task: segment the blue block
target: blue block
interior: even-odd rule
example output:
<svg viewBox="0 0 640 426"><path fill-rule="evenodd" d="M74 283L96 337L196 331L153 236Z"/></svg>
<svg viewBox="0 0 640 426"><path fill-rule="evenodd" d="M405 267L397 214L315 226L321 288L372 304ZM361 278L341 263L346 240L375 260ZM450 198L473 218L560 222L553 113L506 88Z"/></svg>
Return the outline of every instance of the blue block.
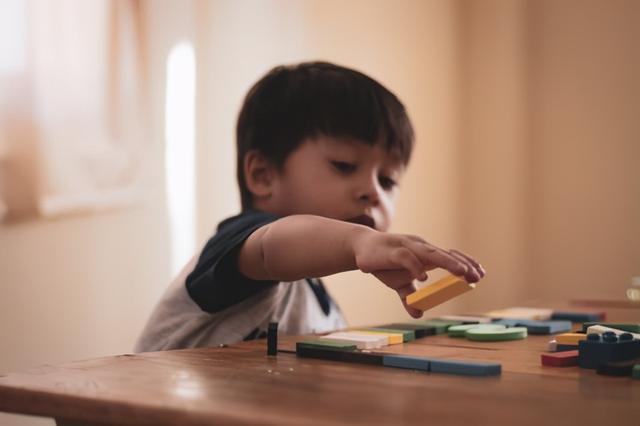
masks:
<svg viewBox="0 0 640 426"><path fill-rule="evenodd" d="M574 322L591 322L600 321L603 319L603 315L599 313L590 313L586 312L582 313L580 312L576 312L554 311L551 318L553 320L568 320Z"/></svg>
<svg viewBox="0 0 640 426"><path fill-rule="evenodd" d="M579 350L578 365L583 368L588 368L595 369L601 364L624 361L640 357L640 340L610 342L586 340L579 342Z"/></svg>
<svg viewBox="0 0 640 426"><path fill-rule="evenodd" d="M501 364L497 363L473 362L467 361L436 359L431 359L430 371L436 373L478 376L484 376L501 375Z"/></svg>
<svg viewBox="0 0 640 426"><path fill-rule="evenodd" d="M543 321L524 319L501 319L492 322L495 324L501 324L510 327L526 327L529 334L536 335L545 335L571 331L572 326L571 321Z"/></svg>
<svg viewBox="0 0 640 426"><path fill-rule="evenodd" d="M416 370L426 371L430 371L430 360L426 358L412 356L398 355L383 355L383 365L386 366L401 368Z"/></svg>

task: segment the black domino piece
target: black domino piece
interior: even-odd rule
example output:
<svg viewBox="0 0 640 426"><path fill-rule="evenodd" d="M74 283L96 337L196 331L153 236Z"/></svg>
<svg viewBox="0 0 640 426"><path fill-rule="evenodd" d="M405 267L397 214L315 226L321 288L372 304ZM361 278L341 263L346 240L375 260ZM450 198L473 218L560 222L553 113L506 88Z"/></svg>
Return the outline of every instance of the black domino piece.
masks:
<svg viewBox="0 0 640 426"><path fill-rule="evenodd" d="M267 356L277 356L278 338L278 334L277 336L278 328L278 322L272 322L268 324L267 343Z"/></svg>
<svg viewBox="0 0 640 426"><path fill-rule="evenodd" d="M314 358L337 361L374 365L383 365L383 354L357 351L339 351L328 349L305 347L307 346L298 346L296 352L297 355L301 357Z"/></svg>

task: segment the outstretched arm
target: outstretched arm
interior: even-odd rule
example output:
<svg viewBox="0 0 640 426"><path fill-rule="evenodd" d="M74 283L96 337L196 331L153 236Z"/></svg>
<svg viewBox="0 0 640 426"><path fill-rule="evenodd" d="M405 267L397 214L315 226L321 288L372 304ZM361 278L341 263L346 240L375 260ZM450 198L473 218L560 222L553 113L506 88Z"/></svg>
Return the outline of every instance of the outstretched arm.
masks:
<svg viewBox="0 0 640 426"><path fill-rule="evenodd" d="M390 287L397 289L399 281L426 280L426 271L440 267L446 269L455 275L462 276L469 282L477 282L484 274L483 268L472 259L457 252L444 250L434 246L417 236L383 233L364 226L312 215L291 215L259 228L245 242L239 253L238 264L240 272L247 277L258 280L291 281L308 277L319 277L350 270L358 269L368 273L373 273Z"/></svg>

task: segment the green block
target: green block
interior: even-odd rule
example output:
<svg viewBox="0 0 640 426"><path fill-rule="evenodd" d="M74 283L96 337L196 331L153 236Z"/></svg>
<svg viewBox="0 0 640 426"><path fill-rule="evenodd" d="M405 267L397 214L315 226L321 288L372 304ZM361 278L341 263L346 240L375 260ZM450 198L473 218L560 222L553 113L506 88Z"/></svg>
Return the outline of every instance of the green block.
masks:
<svg viewBox="0 0 640 426"><path fill-rule="evenodd" d="M499 341L523 339L527 337L527 327L512 327L499 330L495 330L483 328L473 328L467 331L466 336L469 340L478 341Z"/></svg>
<svg viewBox="0 0 640 426"><path fill-rule="evenodd" d="M506 326L499 324L466 324L462 325L455 325L448 328L447 332L450 337L466 337L467 331L478 328L482 328L488 330L499 330L506 329Z"/></svg>
<svg viewBox="0 0 640 426"><path fill-rule="evenodd" d="M388 328L382 328L375 327L371 328L365 329L366 330L380 331L390 333L402 334L403 336L403 342L407 342L415 340L415 331L409 330L392 329Z"/></svg>
<svg viewBox="0 0 640 426"><path fill-rule="evenodd" d="M446 333L449 327L456 325L460 325L463 323L459 321L442 320L436 319L430 319L428 320L422 320L416 321L417 324L422 325L434 327L436 330L436 334L442 334Z"/></svg>
<svg viewBox="0 0 640 426"><path fill-rule="evenodd" d="M353 351L357 349L357 346L352 343L342 341L326 339L320 339L318 340L307 340L296 343L296 351L299 348L320 348L328 350Z"/></svg>
<svg viewBox="0 0 640 426"><path fill-rule="evenodd" d="M636 379L640 379L640 364L635 364L632 370L632 378Z"/></svg>

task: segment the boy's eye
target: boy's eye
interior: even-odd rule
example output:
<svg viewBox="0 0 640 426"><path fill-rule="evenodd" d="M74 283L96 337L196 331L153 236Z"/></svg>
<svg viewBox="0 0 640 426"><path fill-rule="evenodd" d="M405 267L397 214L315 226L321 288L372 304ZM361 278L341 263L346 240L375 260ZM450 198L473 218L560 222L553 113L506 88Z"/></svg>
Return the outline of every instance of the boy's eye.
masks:
<svg viewBox="0 0 640 426"><path fill-rule="evenodd" d="M332 166L338 171L345 174L353 172L356 170L356 165L351 163L340 161L331 161Z"/></svg>
<svg viewBox="0 0 640 426"><path fill-rule="evenodd" d="M385 176L380 176L379 179L380 184L383 189L388 190L389 190L393 188L397 185L397 182L390 178Z"/></svg>

